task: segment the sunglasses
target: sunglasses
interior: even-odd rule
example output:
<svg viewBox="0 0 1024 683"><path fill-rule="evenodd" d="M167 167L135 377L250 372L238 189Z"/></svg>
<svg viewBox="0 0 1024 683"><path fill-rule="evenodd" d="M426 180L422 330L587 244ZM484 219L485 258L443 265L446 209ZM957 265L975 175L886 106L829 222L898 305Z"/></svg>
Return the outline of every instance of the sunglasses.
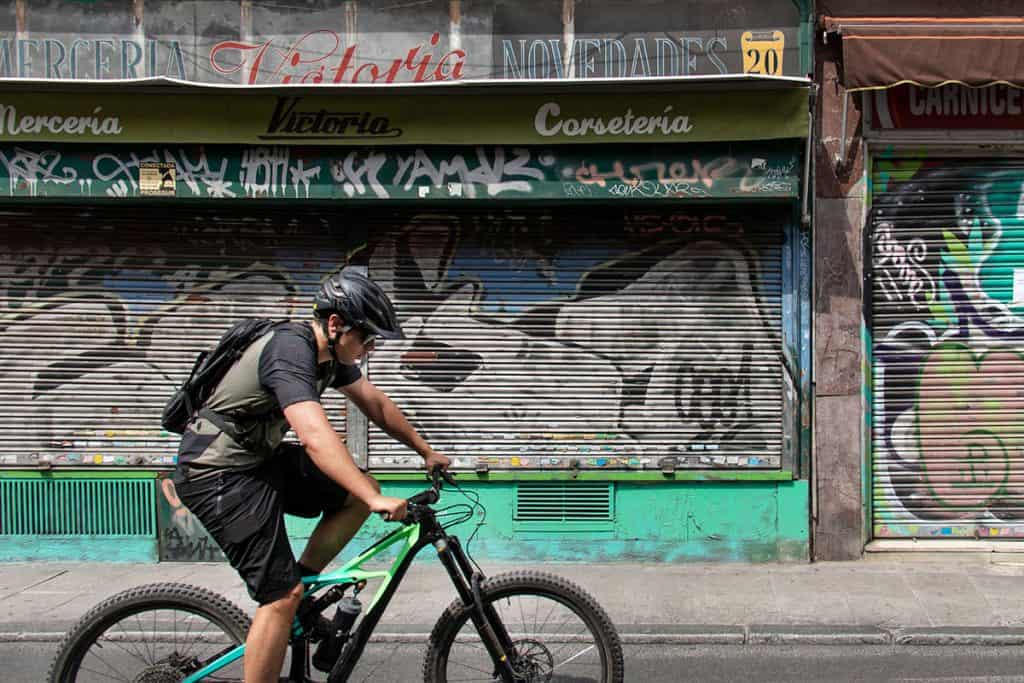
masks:
<svg viewBox="0 0 1024 683"><path fill-rule="evenodd" d="M354 329L360 333L362 347L368 347L375 344L379 337L379 335L364 329L353 327L355 326L348 325L343 328L342 332L346 333Z"/></svg>

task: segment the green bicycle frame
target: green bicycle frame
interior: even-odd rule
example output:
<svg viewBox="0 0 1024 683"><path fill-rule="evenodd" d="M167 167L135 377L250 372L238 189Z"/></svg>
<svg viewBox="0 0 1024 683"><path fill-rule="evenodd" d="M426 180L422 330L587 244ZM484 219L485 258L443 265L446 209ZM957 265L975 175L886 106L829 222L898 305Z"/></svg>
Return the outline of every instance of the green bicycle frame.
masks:
<svg viewBox="0 0 1024 683"><path fill-rule="evenodd" d="M366 615L350 642L354 644L361 635L364 644L413 558L427 544L421 538L421 524L413 524L397 530L385 537L337 570L320 575L303 577L304 597L334 585L354 585L363 581L383 579L367 609ZM246 645L242 644L231 649L184 679L182 683L195 683L244 657ZM392 564L387 570L372 571L364 569L362 565L392 546L404 542ZM292 628L293 637L302 637L302 628L297 617ZM343 658L349 653L347 646Z"/></svg>

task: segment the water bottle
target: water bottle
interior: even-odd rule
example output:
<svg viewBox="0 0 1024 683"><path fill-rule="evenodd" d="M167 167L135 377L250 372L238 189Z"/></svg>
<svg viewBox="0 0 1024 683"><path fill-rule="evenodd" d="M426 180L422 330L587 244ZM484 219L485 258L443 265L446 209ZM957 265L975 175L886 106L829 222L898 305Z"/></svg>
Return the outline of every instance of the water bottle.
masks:
<svg viewBox="0 0 1024 683"><path fill-rule="evenodd" d="M331 622L330 634L322 640L312 658L313 665L320 671L329 673L340 656L343 645L347 639L352 626L362 610L362 604L355 596L343 598L340 602Z"/></svg>

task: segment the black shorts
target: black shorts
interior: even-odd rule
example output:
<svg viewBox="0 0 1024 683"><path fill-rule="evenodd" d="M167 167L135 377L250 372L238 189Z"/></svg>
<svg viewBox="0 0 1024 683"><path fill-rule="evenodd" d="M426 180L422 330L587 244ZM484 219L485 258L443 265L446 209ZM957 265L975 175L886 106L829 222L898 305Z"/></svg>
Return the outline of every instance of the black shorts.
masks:
<svg viewBox="0 0 1024 683"><path fill-rule="evenodd" d="M310 518L339 510L346 502L349 493L319 470L300 445L287 443L281 445L267 463L255 469L243 470L218 469L214 472L203 472L181 465L174 477L177 494L184 504L200 521L217 543L246 584L250 596L261 605L281 598L302 579L285 529L284 513Z"/></svg>

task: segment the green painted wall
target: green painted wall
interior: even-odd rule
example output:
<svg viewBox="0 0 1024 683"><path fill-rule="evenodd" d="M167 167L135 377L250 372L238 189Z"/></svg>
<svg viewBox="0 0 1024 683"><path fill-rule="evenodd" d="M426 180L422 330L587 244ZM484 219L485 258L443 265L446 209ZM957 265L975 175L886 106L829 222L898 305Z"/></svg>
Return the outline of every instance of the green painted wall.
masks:
<svg viewBox="0 0 1024 683"><path fill-rule="evenodd" d="M0 535L0 562L35 561L76 562L115 562L144 563L157 562L159 557L157 537L146 539L103 536L6 536Z"/></svg>
<svg viewBox="0 0 1024 683"><path fill-rule="evenodd" d="M517 481L464 483L464 489L478 493L487 510L486 521L469 548L479 560L536 562L559 561L657 561L664 562L717 561L763 562L768 561L806 561L809 555L808 492L807 481L766 480L734 481L659 481L627 480L614 482L611 521L563 522L520 522L513 519ZM0 561L87 561L154 562L160 559L157 538L113 536L0 535ZM348 558L386 532L390 526L374 516L341 557ZM315 522L290 516L287 524L297 554L301 550ZM407 497L425 487L421 482L385 481L383 490L390 495ZM463 503L467 499L449 488L439 507ZM465 541L473 531L474 522L465 522L454 530Z"/></svg>
<svg viewBox="0 0 1024 683"><path fill-rule="evenodd" d="M582 523L575 528L563 523L557 530L542 530L538 524L513 521L514 481L468 485L467 489L478 492L487 510L486 522L470 545L470 550L479 560L506 561L668 562L711 561L762 562L773 561L806 561L809 557L808 484L802 481L633 483L615 482L614 521ZM374 517L341 555L349 558L387 531L389 525ZM314 526L310 520L289 517L288 528L297 552ZM417 483L385 483L384 493L405 497L424 488ZM465 502L460 494L447 491L439 506ZM467 522L453 529L466 542L475 522Z"/></svg>

